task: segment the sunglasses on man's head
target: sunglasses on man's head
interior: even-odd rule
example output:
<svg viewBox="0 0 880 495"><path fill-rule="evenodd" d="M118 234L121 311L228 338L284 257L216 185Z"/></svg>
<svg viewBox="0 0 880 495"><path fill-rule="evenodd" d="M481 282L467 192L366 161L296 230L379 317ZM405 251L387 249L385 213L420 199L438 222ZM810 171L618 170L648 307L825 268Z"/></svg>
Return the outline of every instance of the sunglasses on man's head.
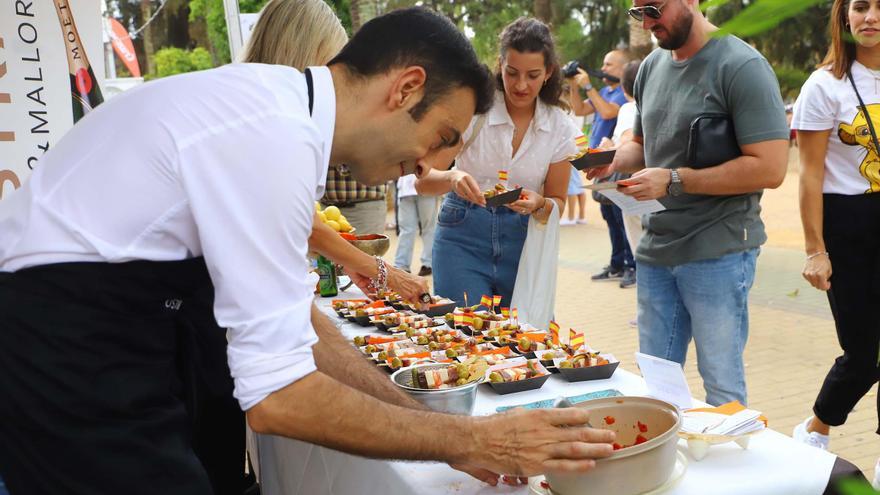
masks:
<svg viewBox="0 0 880 495"><path fill-rule="evenodd" d="M645 16L656 20L662 17L662 9L667 2L663 2L657 5L649 5L641 7L634 7L627 10L628 14L637 21L642 22Z"/></svg>

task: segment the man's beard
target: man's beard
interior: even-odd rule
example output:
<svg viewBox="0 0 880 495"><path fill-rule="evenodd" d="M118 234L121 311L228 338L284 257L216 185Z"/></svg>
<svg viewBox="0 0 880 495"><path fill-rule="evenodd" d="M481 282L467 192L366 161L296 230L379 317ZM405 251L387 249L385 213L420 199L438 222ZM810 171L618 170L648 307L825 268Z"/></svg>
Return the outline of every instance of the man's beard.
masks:
<svg viewBox="0 0 880 495"><path fill-rule="evenodd" d="M694 20L693 12L687 11L675 22L671 29L667 30L669 37L664 41L657 40L661 48L669 50L676 50L682 47L688 40Z"/></svg>

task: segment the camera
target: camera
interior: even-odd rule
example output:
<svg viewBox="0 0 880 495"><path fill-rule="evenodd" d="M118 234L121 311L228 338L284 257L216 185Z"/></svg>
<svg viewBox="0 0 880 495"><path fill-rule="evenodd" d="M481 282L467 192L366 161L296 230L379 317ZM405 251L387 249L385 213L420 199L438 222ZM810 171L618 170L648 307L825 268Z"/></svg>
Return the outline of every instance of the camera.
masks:
<svg viewBox="0 0 880 495"><path fill-rule="evenodd" d="M619 78L609 75L600 70L597 70L582 66L577 60L570 61L561 68L562 75L566 78L572 78L578 74L578 70L582 68L586 73L595 78L604 80L609 83L614 84L621 82Z"/></svg>
<svg viewBox="0 0 880 495"><path fill-rule="evenodd" d="M581 66L577 60L572 60L563 66L561 70L564 77L569 78L576 76L578 74L578 70Z"/></svg>

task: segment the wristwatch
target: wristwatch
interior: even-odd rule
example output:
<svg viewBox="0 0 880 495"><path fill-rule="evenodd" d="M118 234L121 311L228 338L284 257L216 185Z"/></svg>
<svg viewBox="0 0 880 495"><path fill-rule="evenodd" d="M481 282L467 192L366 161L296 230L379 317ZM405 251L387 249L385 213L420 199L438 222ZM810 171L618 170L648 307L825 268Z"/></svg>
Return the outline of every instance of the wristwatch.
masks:
<svg viewBox="0 0 880 495"><path fill-rule="evenodd" d="M590 90L594 89L591 83L592 82L587 82L587 83L583 88L585 92L589 92Z"/></svg>
<svg viewBox="0 0 880 495"><path fill-rule="evenodd" d="M684 191L683 184L679 175L676 169L671 169L671 180L667 188L667 192L669 196L676 197L681 195Z"/></svg>

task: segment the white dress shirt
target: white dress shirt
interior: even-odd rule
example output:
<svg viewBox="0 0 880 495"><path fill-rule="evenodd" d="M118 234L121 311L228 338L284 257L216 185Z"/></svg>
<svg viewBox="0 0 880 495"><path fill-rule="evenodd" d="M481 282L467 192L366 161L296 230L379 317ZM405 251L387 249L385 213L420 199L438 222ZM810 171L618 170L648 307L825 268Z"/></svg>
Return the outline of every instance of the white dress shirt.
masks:
<svg viewBox="0 0 880 495"><path fill-rule="evenodd" d="M15 271L25 267L62 262L124 262L134 260L173 261L203 255L215 287L215 315L221 327L228 328L228 361L235 384L235 395L245 411L273 392L316 370L311 348L317 341L310 317L314 289L306 257L315 201L323 195L335 121L335 94L328 68L313 68L315 98L313 118L309 114L305 76L290 67L255 64L237 64L150 82L101 105L79 122L56 146L44 155L27 183L0 204L0 271Z"/></svg>
<svg viewBox="0 0 880 495"><path fill-rule="evenodd" d="M538 99L534 116L514 157L512 144L515 127L506 107L503 92L497 90L493 107L488 113L485 122L475 139L456 159L456 167L468 173L474 177L482 190L491 189L498 181L498 170L508 170L508 185L519 186L542 193L549 165L566 159L578 151L574 140L582 133L574 124L569 116L560 108L547 105ZM465 144L469 140L479 116L473 119L463 136Z"/></svg>

